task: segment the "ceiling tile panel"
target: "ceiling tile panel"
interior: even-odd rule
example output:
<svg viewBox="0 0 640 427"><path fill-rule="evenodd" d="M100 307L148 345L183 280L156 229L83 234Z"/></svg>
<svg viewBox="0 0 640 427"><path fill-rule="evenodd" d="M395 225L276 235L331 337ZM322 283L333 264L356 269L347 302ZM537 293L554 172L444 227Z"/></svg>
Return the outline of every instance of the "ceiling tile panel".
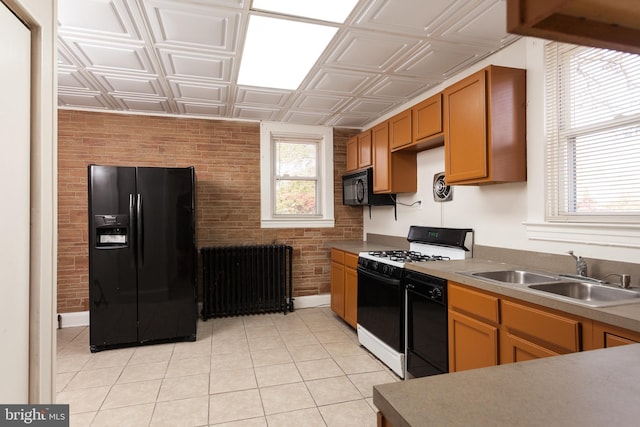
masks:
<svg viewBox="0 0 640 427"><path fill-rule="evenodd" d="M82 66L92 69L115 70L126 71L149 72L152 68L149 57L143 45L139 45L123 44L108 42L86 41L75 38L67 37L66 39L71 51L76 55Z"/></svg>
<svg viewBox="0 0 640 427"><path fill-rule="evenodd" d="M105 110L111 110L113 108L101 93L97 92L89 92L85 93L75 92L69 92L58 90L58 104L62 107L73 108Z"/></svg>
<svg viewBox="0 0 640 427"><path fill-rule="evenodd" d="M338 111L343 104L348 100L348 98L337 96L320 94L306 93L301 93L293 103L293 109L305 111L325 111L334 112Z"/></svg>
<svg viewBox="0 0 640 427"><path fill-rule="evenodd" d="M228 100L229 85L214 85L181 81L171 80L169 81L172 93L177 100L183 99L202 100L220 103L226 103Z"/></svg>
<svg viewBox="0 0 640 427"><path fill-rule="evenodd" d="M160 50L160 58L168 76L173 77L178 77L209 80L217 82L230 82L231 78L232 60L230 57L226 57L210 55L199 55L190 53L173 51Z"/></svg>
<svg viewBox="0 0 640 427"><path fill-rule="evenodd" d="M430 81L424 79L404 78L384 75L375 84L363 93L363 96L368 97L387 97L393 99L403 98L408 99L415 97L426 90L438 84L438 80Z"/></svg>
<svg viewBox="0 0 640 427"><path fill-rule="evenodd" d="M324 68L318 71L307 87L307 90L316 90L342 94L355 95L372 82L376 74Z"/></svg>
<svg viewBox="0 0 640 427"><path fill-rule="evenodd" d="M311 125L320 125L324 124L331 115L327 114L313 113L309 112L293 111L287 111L284 115L282 119L283 122L294 123L298 124Z"/></svg>
<svg viewBox="0 0 640 427"><path fill-rule="evenodd" d="M373 99L359 98L344 106L343 108L343 112L348 113L358 113L375 114L382 115L394 106L395 104L393 101L380 99L380 100Z"/></svg>
<svg viewBox="0 0 640 427"><path fill-rule="evenodd" d="M374 120L380 116L374 115L361 115L345 114L341 114L334 117L326 124L337 127L356 128L361 128Z"/></svg>
<svg viewBox="0 0 640 427"><path fill-rule="evenodd" d="M239 86L237 92L235 102L241 104L248 104L268 106L284 106L288 99L290 98L292 91L286 90L281 90L250 87L245 87Z"/></svg>
<svg viewBox="0 0 640 427"><path fill-rule="evenodd" d="M92 86L82 74L81 72L74 67L62 66L58 66L58 86L62 88L69 89L92 90L96 90Z"/></svg>
<svg viewBox="0 0 640 427"><path fill-rule="evenodd" d="M181 3L162 1L149 1L145 3L149 22L155 42L160 46L167 46L209 50L221 52L235 52L236 48L241 17L240 12L215 9L210 7L189 5Z"/></svg>
<svg viewBox="0 0 640 427"><path fill-rule="evenodd" d="M104 36L136 40L140 40L140 33L135 24L127 6L133 3L122 0L58 0L58 21L60 25L60 34L65 34L79 32L93 36Z"/></svg>
<svg viewBox="0 0 640 427"><path fill-rule="evenodd" d="M277 109L257 108L259 107L250 106L236 105L233 109L233 117L242 119L253 120L260 120L273 121L277 118L279 114L279 110Z"/></svg>
<svg viewBox="0 0 640 427"><path fill-rule="evenodd" d="M124 96L116 95L113 97L123 110L133 112L156 113L166 111L171 111L170 107L166 99L162 98L156 98L126 97Z"/></svg>
<svg viewBox="0 0 640 427"><path fill-rule="evenodd" d="M389 69L401 56L418 43L417 39L393 36L372 32L354 31L356 32L348 32L344 35L343 39L338 42L336 47L328 57L326 64L362 70L377 72L383 72Z"/></svg>
<svg viewBox="0 0 640 427"><path fill-rule="evenodd" d="M179 110L181 114L189 115L210 117L215 116L219 117L226 115L226 105L199 103L177 100L176 102Z"/></svg>
<svg viewBox="0 0 640 427"><path fill-rule="evenodd" d="M489 52L487 49L457 44L453 44L434 41L423 46L406 62L398 66L395 70L396 74L409 76L417 78L424 78L432 80L436 80L449 77L463 66L469 65L475 62Z"/></svg>

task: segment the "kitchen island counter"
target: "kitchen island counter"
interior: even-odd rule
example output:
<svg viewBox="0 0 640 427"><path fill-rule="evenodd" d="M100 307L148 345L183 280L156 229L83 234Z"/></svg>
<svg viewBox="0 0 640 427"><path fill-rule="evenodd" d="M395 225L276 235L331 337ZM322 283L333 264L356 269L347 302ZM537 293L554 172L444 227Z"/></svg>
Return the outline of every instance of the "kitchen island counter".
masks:
<svg viewBox="0 0 640 427"><path fill-rule="evenodd" d="M394 427L421 426L500 426L507 425L530 426L559 425L566 426L602 426L606 425L625 426L637 425L640 414L640 407L637 403L640 395L640 343L601 350L596 350L505 365L415 379L388 384L374 386L373 397L374 404Z"/></svg>

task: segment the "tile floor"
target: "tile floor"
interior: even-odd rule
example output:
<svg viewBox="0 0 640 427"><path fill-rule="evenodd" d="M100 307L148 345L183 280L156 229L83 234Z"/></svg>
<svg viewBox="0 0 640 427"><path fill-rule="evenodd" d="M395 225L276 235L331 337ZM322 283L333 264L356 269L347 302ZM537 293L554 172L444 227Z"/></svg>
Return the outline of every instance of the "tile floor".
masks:
<svg viewBox="0 0 640 427"><path fill-rule="evenodd" d="M294 313L258 315L199 321L196 342L155 345L89 353L89 327L59 329L57 333L57 403L70 403L71 426L270 426L307 426L352 427L376 425L375 408L372 401L372 385L400 380L395 375L359 345L355 331L334 315L329 308L298 309Z"/></svg>

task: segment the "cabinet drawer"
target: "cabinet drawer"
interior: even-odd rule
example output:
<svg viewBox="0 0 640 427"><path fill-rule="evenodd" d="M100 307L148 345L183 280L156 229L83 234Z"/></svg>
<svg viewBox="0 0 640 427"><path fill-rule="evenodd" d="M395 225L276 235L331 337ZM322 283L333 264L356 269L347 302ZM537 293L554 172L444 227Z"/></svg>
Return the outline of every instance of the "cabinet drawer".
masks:
<svg viewBox="0 0 640 427"><path fill-rule="evenodd" d="M358 255L355 255L351 253L344 253L344 263L347 268L349 268L356 269L357 267Z"/></svg>
<svg viewBox="0 0 640 427"><path fill-rule="evenodd" d="M499 323L499 301L497 297L478 292L450 283L449 282L448 295L448 300L449 308L456 311L470 314L479 319L496 324Z"/></svg>
<svg viewBox="0 0 640 427"><path fill-rule="evenodd" d="M344 264L344 257L345 253L343 251L335 249L331 249L331 260L338 263L343 264Z"/></svg>
<svg viewBox="0 0 640 427"><path fill-rule="evenodd" d="M524 336L529 339L539 340L553 345L571 352L575 352L580 350L580 323L576 320L543 311L530 307L502 300L502 308L503 324L512 334Z"/></svg>

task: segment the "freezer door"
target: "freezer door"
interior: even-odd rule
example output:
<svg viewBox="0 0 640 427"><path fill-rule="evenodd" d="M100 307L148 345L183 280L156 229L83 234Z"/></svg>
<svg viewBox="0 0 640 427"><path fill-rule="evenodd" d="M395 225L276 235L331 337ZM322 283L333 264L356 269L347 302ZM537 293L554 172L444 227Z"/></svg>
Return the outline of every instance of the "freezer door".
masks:
<svg viewBox="0 0 640 427"><path fill-rule="evenodd" d="M107 348L111 346L137 342L137 297L135 256L133 240L132 201L135 194L135 168L90 165L88 169L89 271L90 347L95 350Z"/></svg>
<svg viewBox="0 0 640 427"><path fill-rule="evenodd" d="M137 171L137 188L139 196L136 205L139 238L137 255L138 261L138 306L139 338L140 342L155 340L195 337L197 316L196 285L196 260L194 202L194 183L195 177L193 168L149 168L139 167Z"/></svg>

